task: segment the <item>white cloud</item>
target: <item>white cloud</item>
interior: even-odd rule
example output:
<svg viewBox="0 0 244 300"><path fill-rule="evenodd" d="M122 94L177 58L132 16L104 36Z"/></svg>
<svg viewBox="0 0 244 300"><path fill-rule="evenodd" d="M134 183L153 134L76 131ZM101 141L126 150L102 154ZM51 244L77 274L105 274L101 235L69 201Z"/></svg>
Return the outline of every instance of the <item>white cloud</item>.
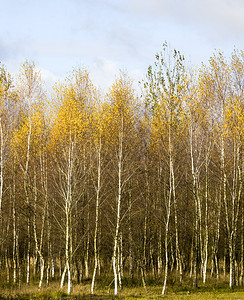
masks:
<svg viewBox="0 0 244 300"><path fill-rule="evenodd" d="M89 69L91 78L95 85L103 89L103 91L107 92L114 81L115 77L119 72L119 68L116 62L114 61L103 58L96 58Z"/></svg>
<svg viewBox="0 0 244 300"><path fill-rule="evenodd" d="M90 73L91 79L95 85L96 86L102 89L105 93L109 91L109 89L119 75L121 71L127 73L129 77L133 82L133 84L137 92L140 93L140 88L138 84L138 82L142 80L145 74L142 70L138 69L133 69L129 70L129 71L123 68L120 68L118 63L114 61L104 58L96 58L89 69Z"/></svg>
<svg viewBox="0 0 244 300"><path fill-rule="evenodd" d="M244 26L244 1L240 0L165 0L132 0L128 2L128 6L133 12L146 14L148 16L153 18L157 17L175 19L173 20L196 26L201 26L201 29L213 30L218 30L219 33L223 34L227 31L236 34L242 33Z"/></svg>
<svg viewBox="0 0 244 300"><path fill-rule="evenodd" d="M38 67L37 70L40 71L41 74L41 78L43 82L45 87L46 87L48 91L51 91L51 89L54 85L56 83L60 80L62 80L63 79L59 77L54 74L50 71L41 67Z"/></svg>
<svg viewBox="0 0 244 300"><path fill-rule="evenodd" d="M135 81L140 80L149 65L153 64L155 53L161 50L162 43L166 40L172 47L179 50L194 63L198 64L202 61L206 62L215 49L231 52L235 46L239 49L244 48L243 32L244 28L244 0L104 0L73 0L51 1L45 0L41 2L26 0L20 0L21 4L12 8L8 1L4 2L0 23L4 29L0 36L0 53L2 61L12 72L26 59L33 60L45 68L42 76L47 85L52 85L58 78L55 74L65 77L72 68L78 65L83 65L90 70L91 77L95 84L106 90L113 82L120 69L128 68L128 73ZM9 19L14 21L9 23ZM7 28L4 24L9 24Z"/></svg>

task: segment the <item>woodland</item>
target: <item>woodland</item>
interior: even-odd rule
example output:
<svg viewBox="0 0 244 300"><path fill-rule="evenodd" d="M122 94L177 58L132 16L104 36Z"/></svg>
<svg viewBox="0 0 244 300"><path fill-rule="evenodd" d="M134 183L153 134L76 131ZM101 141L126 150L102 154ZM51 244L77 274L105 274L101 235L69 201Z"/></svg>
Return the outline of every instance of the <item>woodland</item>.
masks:
<svg viewBox="0 0 244 300"><path fill-rule="evenodd" d="M103 280L116 296L129 284L142 287L146 291L149 284L160 286L160 293L165 294L170 285L182 286L187 281L192 288L207 285L210 279L223 282L230 290L244 285L244 201L243 186L244 158L243 145L244 123L244 52L236 49L228 59L222 52L215 52L206 65L202 64L198 69L186 66L183 55L164 44L161 52L155 55L155 61L145 73L145 78L140 84L140 93L134 89L134 84L126 73L120 72L106 95L95 87L85 69L75 69L64 81L56 83L51 92L46 92L40 73L33 62L27 61L20 66L18 76L12 77L5 66L1 65L0 74L0 289L37 284L40 289L56 281L61 289L71 295L75 286L88 283L90 295L94 294Z"/></svg>

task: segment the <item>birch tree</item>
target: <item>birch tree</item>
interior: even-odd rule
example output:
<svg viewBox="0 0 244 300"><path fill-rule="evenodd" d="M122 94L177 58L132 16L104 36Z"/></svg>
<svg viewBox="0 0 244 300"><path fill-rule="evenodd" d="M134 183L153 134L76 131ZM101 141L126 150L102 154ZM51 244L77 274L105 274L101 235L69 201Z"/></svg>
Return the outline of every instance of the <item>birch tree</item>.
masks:
<svg viewBox="0 0 244 300"><path fill-rule="evenodd" d="M240 138L240 134L242 131L242 121L240 117L241 102L239 97L237 96L241 91L236 90L233 81L234 76L231 69L231 65L221 53L214 55L210 60L210 65L206 77L212 88L212 111L216 133L216 144L218 149L221 173L221 197L224 208L229 252L230 266L230 274L229 285L231 289L236 283L235 270L236 258L237 226L239 218L240 208L240 203L242 188L242 182L240 172L241 167L240 154L241 145ZM233 59L232 66L235 72L235 77L241 70L240 63L238 67L238 59L236 55ZM238 84L238 76L235 84ZM228 122L231 118L231 124ZM232 164L228 164L231 160Z"/></svg>
<svg viewBox="0 0 244 300"><path fill-rule="evenodd" d="M7 71L5 66L0 65L0 248L1 254L5 256L7 273L7 280L10 281L9 259L7 256L7 250L9 237L8 233L10 220L8 216L7 210L11 208L11 205L9 205L9 198L11 204L13 200L12 194L10 191L12 187L10 181L8 180L11 172L10 170L11 158L12 154L11 141L13 131L16 124L17 105L16 100L16 96L13 90L13 83L12 79L10 75Z"/></svg>
<svg viewBox="0 0 244 300"><path fill-rule="evenodd" d="M168 268L169 258L168 245L169 225L171 213L171 207L173 204L174 210L175 234L175 239L177 270L179 270L180 276L180 283L182 280L182 264L179 240L177 199L176 196L175 169L175 141L174 134L179 134L179 130L181 107L180 93L182 88L181 86L183 78L184 68L183 64L184 58L177 50L171 51L166 44L164 44L162 53L156 55L155 67L149 67L148 72L148 78L145 86L147 90L147 102L151 105L154 116L154 127L159 139L161 139L161 145L166 145L164 151L166 152L167 162L169 169L169 179L166 205L165 238L165 276L163 289L162 293L165 294L166 285L168 274ZM165 140L165 136L167 136L167 140Z"/></svg>
<svg viewBox="0 0 244 300"><path fill-rule="evenodd" d="M12 81L10 76L3 65L0 68L0 218L2 218L2 207L4 188L4 172L6 161L6 157L8 134L9 134L8 129L8 120L7 118L11 119L10 114L13 112L9 111L11 108L11 89Z"/></svg>
<svg viewBox="0 0 244 300"><path fill-rule="evenodd" d="M210 159L210 155L212 147L212 134L211 136L212 129L208 123L208 118L210 105L204 97L198 96L204 94L203 90L201 88L201 79L198 77L198 83L195 81L197 76L192 74L186 80L186 94L184 99L185 103L186 123L188 134L189 159L192 181L192 194L195 206L195 223L193 244L194 254L194 269L193 286L198 287L197 276L198 270L200 267L200 261L203 277L203 282L206 283L206 277L208 257L208 236L209 232L208 225L208 210L209 202L208 189L209 191L208 182L208 168ZM200 176L205 173L205 180L203 180L203 176ZM200 195L205 195L205 198ZM204 200L205 202L205 208L204 205Z"/></svg>
<svg viewBox="0 0 244 300"><path fill-rule="evenodd" d="M92 122L92 139L94 148L95 166L94 171L92 171L92 175L96 198L95 209L95 218L94 241L94 266L91 287L91 294L95 293L94 292L95 284L95 280L98 268L100 263L99 259L100 255L99 253L100 247L99 230L101 225L100 222L101 208L102 194L102 190L104 185L104 181L105 161L104 163L105 149L106 145L105 144L104 134L105 126L103 117L106 112L101 103L100 99L97 99L96 108L93 113Z"/></svg>
<svg viewBox="0 0 244 300"><path fill-rule="evenodd" d="M72 237L73 227L73 223L77 220L72 220L74 209L77 204L80 200L82 195L82 191L81 186L84 181L84 170L80 161L82 156L80 151L87 135L87 129L89 125L89 101L93 96L93 86L90 81L88 73L85 71L79 70L74 72L73 76L67 81L66 85L60 86L56 89L56 96L58 100L58 104L55 110L54 122L52 130L52 148L54 163L54 167L57 173L54 178L55 188L60 198L60 203L58 206L63 210L65 223L60 225L64 233L65 241L65 264L61 280L60 287L63 288L66 272L68 277L68 287L67 291L70 295L72 288L72 259L74 254Z"/></svg>
<svg viewBox="0 0 244 300"><path fill-rule="evenodd" d="M33 144L33 117L35 113L35 109L39 104L43 96L42 85L41 80L40 73L35 67L34 63L26 61L22 66L19 77L18 81L17 90L17 95L20 102L21 108L22 106L21 121L19 127L15 132L13 142L16 148L18 144L19 148L17 152L18 162L19 160L19 165L23 173L23 184L25 196L25 200L27 208L27 236L28 244L27 242L26 265L26 283L29 284L30 282L30 267L31 245L31 176L30 178L31 168L30 164L31 160L31 152Z"/></svg>
<svg viewBox="0 0 244 300"><path fill-rule="evenodd" d="M133 165L130 165L129 160L131 156L130 148L132 140L131 139L133 135L133 129L135 125L135 120L134 116L135 112L135 99L134 92L132 88L130 80L124 75L122 74L112 86L109 93L108 98L110 100L110 104L107 122L107 127L108 125L110 135L109 142L114 152L113 160L116 168L115 172L117 183L115 183L117 187L117 192L115 189L116 217L114 235L113 250L112 261L114 277L114 294L118 295L118 280L120 288L122 288L122 264L119 255L122 241L121 239L121 222L124 216L121 210L122 206L124 203L123 194L128 186L128 182L133 175L134 172Z"/></svg>

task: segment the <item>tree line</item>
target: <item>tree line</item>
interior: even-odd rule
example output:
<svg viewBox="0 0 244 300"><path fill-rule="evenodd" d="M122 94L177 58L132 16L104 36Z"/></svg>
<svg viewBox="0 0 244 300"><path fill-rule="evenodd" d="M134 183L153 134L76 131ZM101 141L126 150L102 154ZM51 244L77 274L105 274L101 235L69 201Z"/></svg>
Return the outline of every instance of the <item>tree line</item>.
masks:
<svg viewBox="0 0 244 300"><path fill-rule="evenodd" d="M1 280L13 285L29 284L33 278L38 278L40 288L52 280L60 280L61 289L67 281L67 292L72 293L72 283L79 283L86 279L91 279L91 294L95 292L97 278L112 276L115 296L123 285L124 278L137 278L146 289L147 279L162 280L162 293L165 293L169 275L181 284L185 278L192 278L192 285L197 288L199 280L205 284L209 278L228 278L230 287L243 284L244 274L244 219L243 174L244 166L243 143L244 115L243 109L244 87L244 52L236 50L228 60L222 53L216 53L209 59L209 63L197 69L186 68L183 55L164 44L162 51L156 55L154 64L150 66L144 80L141 84L142 92L139 98L133 88L133 84L126 74L121 72L105 96L93 85L86 70L76 69L66 80L55 85L51 96L45 92L40 73L32 62L26 62L21 66L18 77L14 80L3 65L0 71L0 257Z"/></svg>

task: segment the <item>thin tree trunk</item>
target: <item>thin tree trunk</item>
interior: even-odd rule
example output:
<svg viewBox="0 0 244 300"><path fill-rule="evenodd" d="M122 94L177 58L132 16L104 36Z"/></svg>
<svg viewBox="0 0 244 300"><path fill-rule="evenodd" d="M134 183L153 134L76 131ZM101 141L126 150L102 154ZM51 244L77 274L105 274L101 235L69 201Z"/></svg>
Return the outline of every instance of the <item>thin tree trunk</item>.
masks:
<svg viewBox="0 0 244 300"><path fill-rule="evenodd" d="M168 204L167 210L168 209L166 222L165 231L165 238L164 242L165 246L165 263L164 278L164 282L162 292L163 296L165 294L167 281L168 275L168 267L169 263L168 242L168 233L169 229L170 213L171 199L171 195L169 195Z"/></svg>
<svg viewBox="0 0 244 300"><path fill-rule="evenodd" d="M162 292L163 296L165 294L167 281L168 276L169 256L168 245L169 225L171 213L171 209L172 193L173 192L172 188L172 184L173 164L172 158L171 139L171 130L169 126L169 159L170 159L169 163L170 167L169 186L169 192L168 199L166 207L166 211L167 215L166 217L165 234L165 242L164 240L165 248L165 263L164 282Z"/></svg>
<svg viewBox="0 0 244 300"><path fill-rule="evenodd" d="M139 266L141 273L142 281L144 290L147 292L147 290L145 278L144 264L142 264L141 266L140 264L140 268Z"/></svg>
<svg viewBox="0 0 244 300"><path fill-rule="evenodd" d="M129 275L130 279L132 279L134 275L134 263L133 246L133 241L132 224L132 219L131 215L132 205L132 198L131 191L130 189L129 196L129 215L129 249Z"/></svg>
<svg viewBox="0 0 244 300"><path fill-rule="evenodd" d="M199 242L199 230L200 232L199 223L199 217L200 219L199 212L199 202L198 193L197 182L197 178L194 161L193 148L193 132L192 123L190 126L190 131L189 135L190 139L190 145L191 165L192 178L193 186L193 196L195 203L195 224L194 237L194 241L193 246L194 244L193 253L194 260L193 267L194 272L193 279L193 287L197 288L198 286L197 278L198 272L198 262Z"/></svg>
<svg viewBox="0 0 244 300"><path fill-rule="evenodd" d="M95 281L97 269L98 267L98 242L99 218L100 212L99 208L100 204L100 199L101 179L101 150L102 146L101 139L101 135L100 135L98 151L98 157L97 161L98 165L97 172L97 178L96 197L96 203L95 222L94 242L94 268L92 280L91 289L91 294L95 293L94 292Z"/></svg>
<svg viewBox="0 0 244 300"><path fill-rule="evenodd" d="M119 232L120 224L120 217L122 189L122 168L123 148L123 119L122 121L122 128L120 129L119 136L119 143L118 164L118 186L117 207L117 211L116 226L114 240L114 247L112 260L114 276L114 295L118 295L118 265L119 261L118 254Z"/></svg>
<svg viewBox="0 0 244 300"><path fill-rule="evenodd" d="M46 282L47 287L49 284L50 278L50 274L52 279L53 279L55 274L54 273L54 262L52 250L51 233L51 228L50 215L48 201L47 204L47 268L46 273L47 271Z"/></svg>
<svg viewBox="0 0 244 300"><path fill-rule="evenodd" d="M225 280L226 278L227 268L226 264L227 258L227 242L226 242L224 248L224 252L223 265L223 273ZM225 237L225 242L226 240L226 239Z"/></svg>
<svg viewBox="0 0 244 300"><path fill-rule="evenodd" d="M176 259L176 268L180 275L180 284L182 284L183 276L182 262L180 249L179 244L179 240L178 221L178 213L176 196L175 183L175 179L173 161L172 156L170 159L171 161L171 167L172 185L172 192L174 207L174 213L175 229L175 233ZM172 149L170 152L170 155L172 155ZM170 144L170 148L172 147ZM171 139L170 140L171 142Z"/></svg>
<svg viewBox="0 0 244 300"><path fill-rule="evenodd" d="M122 182L123 160L123 143L124 135L123 137L124 131L124 120L122 116L119 132L119 137L118 135L119 140L118 151L118 185L117 206L117 210L116 227L114 241L114 247L113 256L112 263L113 261L114 281L114 294L117 295L118 293L118 278L119 280L120 288L122 288L121 274L120 263L121 265L119 254L119 247L122 245L119 245L120 223L121 222L120 218L121 210L122 186Z"/></svg>
<svg viewBox="0 0 244 300"><path fill-rule="evenodd" d="M169 240L170 246L171 261L171 266L170 271L173 272L175 264L175 257L174 253L173 244L172 237L170 237L170 242Z"/></svg>
<svg viewBox="0 0 244 300"><path fill-rule="evenodd" d="M120 291L122 289L122 285L123 269L123 257L122 240L122 234L121 229L119 233L118 248L118 253L117 251L118 259L118 277Z"/></svg>
<svg viewBox="0 0 244 300"><path fill-rule="evenodd" d="M70 141L68 153L68 159L67 180L67 188L65 202L65 220L66 218L65 227L65 267L62 275L60 287L62 288L64 283L64 279L67 271L68 279L68 284L67 293L71 295L72 285L71 270L70 266L72 254L71 251L72 251L71 244L71 216L72 194L72 183L73 161L73 143L71 139L71 132L70 135Z"/></svg>
<svg viewBox="0 0 244 300"><path fill-rule="evenodd" d="M193 234L191 246L190 259L190 271L189 275L191 279L192 278L193 272L193 266L194 262L193 264L194 256L194 234Z"/></svg>
<svg viewBox="0 0 244 300"><path fill-rule="evenodd" d="M18 250L17 247L18 243L17 238L17 229L16 206L16 186L15 167L15 159L14 157L13 168L13 177L12 196L12 211L13 229L13 281L15 285L17 281L18 258L17 260L18 253L17 255Z"/></svg>
<svg viewBox="0 0 244 300"><path fill-rule="evenodd" d="M147 262L147 242L148 223L148 210L150 195L150 188L148 176L148 171L146 167L146 199L144 217L144 225L143 242L143 262L144 274L146 277Z"/></svg>
<svg viewBox="0 0 244 300"><path fill-rule="evenodd" d="M162 272L163 265L162 260L162 233L161 228L159 228L158 239L158 276L161 276Z"/></svg>
<svg viewBox="0 0 244 300"><path fill-rule="evenodd" d="M67 218L66 221L66 226L65 241L66 239L65 246L65 259L66 261L64 271L63 270L61 281L60 288L63 288L65 276L67 271L68 279L68 284L67 293L70 294L71 294L71 290L72 286L70 270L70 244L69 246L70 240L70 231L69 222L69 218Z"/></svg>
<svg viewBox="0 0 244 300"><path fill-rule="evenodd" d="M26 197L27 209L27 246L26 273L26 282L29 286L30 280L30 257L31 239L31 231L30 233L31 227L30 229L31 222L31 218L30 203L28 187L28 172L29 168L30 152L30 146L32 131L31 121L29 115L29 130L28 135L27 146L26 163L24 171L24 188Z"/></svg>
<svg viewBox="0 0 244 300"><path fill-rule="evenodd" d="M90 240L90 223L89 225L90 221L90 217L89 206L88 204L88 215L87 219L88 225L87 232L88 230L87 237L86 247L85 262L85 278L88 279L89 277L89 256Z"/></svg>
<svg viewBox="0 0 244 300"><path fill-rule="evenodd" d="M154 251L153 248L152 241L151 239L149 243L149 247L150 263L151 269L153 278L155 279L155 269L154 265L153 252Z"/></svg>
<svg viewBox="0 0 244 300"><path fill-rule="evenodd" d="M197 288L198 286L198 252L199 251L198 246L198 229L199 231L198 222L198 211L196 208L195 225L194 242L193 255L194 259L193 268L193 287Z"/></svg>
<svg viewBox="0 0 244 300"><path fill-rule="evenodd" d="M203 282L205 285L206 281L207 272L208 258L208 243L209 239L208 232L209 231L208 226L208 159L206 159L205 166L205 171L206 175L205 182L205 241L204 250L203 273Z"/></svg>
<svg viewBox="0 0 244 300"><path fill-rule="evenodd" d="M114 276L114 295L118 295L118 279L117 268L118 260L117 255L118 239L119 223L120 203L118 203L117 206L117 215L116 228L114 240L114 247L112 260Z"/></svg>
<svg viewBox="0 0 244 300"><path fill-rule="evenodd" d="M241 215L241 252L240 269L240 285L243 286L244 280L244 213L242 214ZM242 201L242 208L244 212L244 206Z"/></svg>
<svg viewBox="0 0 244 300"><path fill-rule="evenodd" d="M9 265L8 252L6 248L4 257L5 259L4 258L5 262L5 264L6 276L7 282L9 285L10 281L10 269Z"/></svg>
<svg viewBox="0 0 244 300"><path fill-rule="evenodd" d="M40 242L38 242L37 234L36 217L37 197L37 190L36 175L36 171L34 166L34 205L33 224L34 237L36 250L36 255L39 255L40 261L40 272L39 289L41 289L43 281L44 275L44 268L45 264L44 259L42 252L42 243L44 228L45 219L46 211L46 203L45 201L44 208L44 209L42 217L42 227L40 239Z"/></svg>

